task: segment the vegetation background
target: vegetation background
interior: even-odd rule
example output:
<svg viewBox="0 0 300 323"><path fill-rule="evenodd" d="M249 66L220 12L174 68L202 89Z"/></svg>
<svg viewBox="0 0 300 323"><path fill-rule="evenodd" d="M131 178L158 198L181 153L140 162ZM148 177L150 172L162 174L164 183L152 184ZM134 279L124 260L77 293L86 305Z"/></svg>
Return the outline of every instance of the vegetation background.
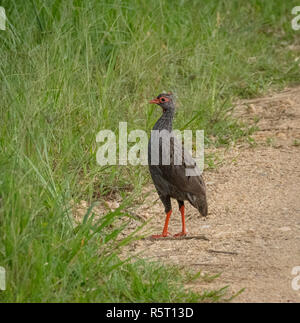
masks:
<svg viewBox="0 0 300 323"><path fill-rule="evenodd" d="M117 237L124 227L112 226L116 218L131 216L125 211L149 179L146 167L118 166L100 167L96 162L96 134L102 129L118 130L119 121L128 121L128 130L139 128L149 131L160 114L159 110L146 102L164 90L171 90L178 95L178 108L175 126L180 129L205 129L206 145L226 145L246 137L255 130L239 123L231 116L233 99L260 95L270 89L276 89L299 82L299 51L292 50L299 44L299 37L291 27L292 9L298 1L264 0L232 1L166 0L143 1L133 0L75 0L71 1L53 0L5 0L0 3L5 9L7 17L6 30L0 32L0 96L1 100L0 157L0 263L7 271L7 291L0 291L0 302L67 302L71 301L82 302L154 302L215 301L222 297L224 290L196 293L184 290L183 282L192 277L175 269L136 259L120 260L117 252L135 236L121 240ZM124 201L121 207L96 221L91 207L80 225L74 223L71 206L81 200L95 201L115 192L122 194Z"/></svg>

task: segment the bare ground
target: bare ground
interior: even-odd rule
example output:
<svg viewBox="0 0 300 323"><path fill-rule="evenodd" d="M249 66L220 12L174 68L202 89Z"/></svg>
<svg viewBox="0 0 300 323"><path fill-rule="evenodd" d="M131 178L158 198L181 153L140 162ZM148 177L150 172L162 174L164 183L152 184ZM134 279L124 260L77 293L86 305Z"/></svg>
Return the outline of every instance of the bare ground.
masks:
<svg viewBox="0 0 300 323"><path fill-rule="evenodd" d="M253 135L256 142L252 147L244 144L225 150L219 148L216 152L221 160L221 166L214 170L206 171L204 175L208 190L209 215L207 219L200 218L194 208L187 204L187 226L190 236L205 235L209 240L198 239L180 240L173 239L152 241L148 240L136 241L127 252L142 253L143 257L182 266L196 272L201 270L205 273L222 273L220 277L209 283L201 281L186 286L195 290L214 289L229 285L229 291L234 294L243 288L246 290L233 300L239 302L300 302L300 291L293 290L291 284L293 277L292 268L300 265L300 88L294 88L262 98L238 102L235 112L238 117L257 124L260 130ZM157 194L153 192L148 196L147 201L135 212L145 219L152 218L148 226L152 232L161 232L165 218L162 205L157 199ZM169 230L172 234L179 232L181 228L180 215L175 202ZM148 190L155 191L152 185Z"/></svg>

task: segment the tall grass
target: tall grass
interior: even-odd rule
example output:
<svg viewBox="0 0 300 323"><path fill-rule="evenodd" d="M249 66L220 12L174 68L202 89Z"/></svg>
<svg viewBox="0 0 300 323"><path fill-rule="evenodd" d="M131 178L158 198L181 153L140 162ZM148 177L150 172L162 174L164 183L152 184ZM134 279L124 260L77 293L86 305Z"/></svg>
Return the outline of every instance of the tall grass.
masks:
<svg viewBox="0 0 300 323"><path fill-rule="evenodd" d="M138 193L147 180L147 173L142 167L99 167L96 163L96 133L102 129L117 130L119 121L128 121L128 130L139 128L149 131L159 115L159 111L147 104L147 100L163 90L171 90L178 94L178 108L175 127L182 129L186 127L205 129L207 141L213 136L218 144L227 143L246 134L239 124L227 114L235 97L248 97L260 94L270 88L279 88L299 80L299 67L295 59L300 54L290 45L299 43L298 34L290 28L292 1L179 1L138 1L133 0L87 1L38 0L26 1L11 0L0 2L5 9L8 20L6 31L0 31L0 92L1 98L0 161L0 265L7 269L8 290L0 293L0 301L165 301L201 299L193 294L183 293L173 281L180 281L180 275L171 275L169 269L146 263L121 264L115 253L106 248L106 242L114 248L117 240L110 244L102 238L113 233L99 222L93 237L85 223L74 231L70 201L93 200L113 191ZM125 216L123 211L119 209L117 216Z"/></svg>

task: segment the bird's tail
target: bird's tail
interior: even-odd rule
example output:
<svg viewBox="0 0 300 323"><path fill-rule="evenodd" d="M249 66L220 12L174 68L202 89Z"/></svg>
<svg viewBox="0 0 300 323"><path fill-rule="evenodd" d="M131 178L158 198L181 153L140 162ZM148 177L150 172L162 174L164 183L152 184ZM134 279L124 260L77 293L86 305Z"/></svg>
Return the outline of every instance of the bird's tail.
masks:
<svg viewBox="0 0 300 323"><path fill-rule="evenodd" d="M199 211L203 217L206 217L208 213L208 207L206 198L202 200L200 204L199 202L198 209Z"/></svg>
<svg viewBox="0 0 300 323"><path fill-rule="evenodd" d="M206 217L208 213L208 208L207 203L206 194L200 195L202 196L197 196L190 194L188 194L188 198L190 203L200 212L203 217Z"/></svg>

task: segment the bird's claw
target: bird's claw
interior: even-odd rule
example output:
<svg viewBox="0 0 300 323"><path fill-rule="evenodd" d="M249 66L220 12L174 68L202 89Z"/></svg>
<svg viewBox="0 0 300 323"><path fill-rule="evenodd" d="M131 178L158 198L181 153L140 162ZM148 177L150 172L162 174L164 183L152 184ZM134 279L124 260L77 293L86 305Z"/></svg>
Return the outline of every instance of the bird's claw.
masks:
<svg viewBox="0 0 300 323"><path fill-rule="evenodd" d="M167 237L171 235L168 231L167 233L164 233L156 235L152 235L151 238L154 239L164 238Z"/></svg>
<svg viewBox="0 0 300 323"><path fill-rule="evenodd" d="M187 232L180 232L174 235L175 238L180 237L186 236L187 234Z"/></svg>

